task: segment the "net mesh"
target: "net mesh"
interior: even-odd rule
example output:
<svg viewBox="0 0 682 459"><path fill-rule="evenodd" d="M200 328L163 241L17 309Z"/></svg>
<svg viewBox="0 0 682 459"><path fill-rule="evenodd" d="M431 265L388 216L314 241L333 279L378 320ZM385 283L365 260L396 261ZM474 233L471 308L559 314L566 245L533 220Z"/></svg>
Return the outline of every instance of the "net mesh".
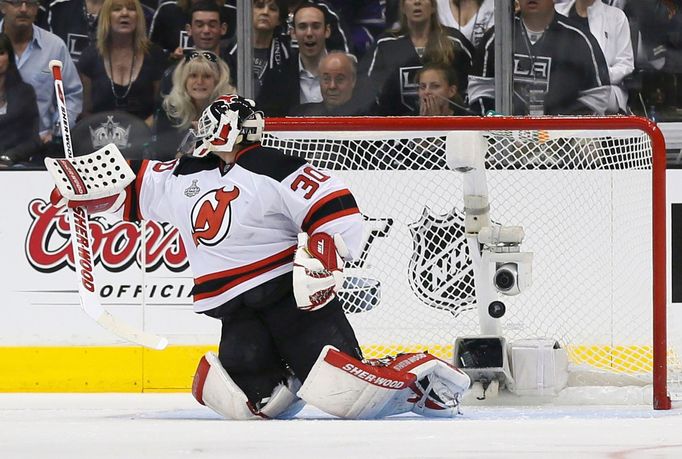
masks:
<svg viewBox="0 0 682 459"><path fill-rule="evenodd" d="M502 297L508 309L503 320L503 333L508 340L541 337L555 338L568 352L573 366L650 380L652 371L652 150L649 137L641 132L497 131L484 133L488 146L486 162L492 221L504 225L523 225L526 236L521 250L534 252L533 287L517 296ZM367 223L365 246L361 258L346 266L346 280L341 297L367 358L378 358L388 354L426 350L442 358L452 360L455 337L480 334L471 265L463 231L463 175L446 167L445 132L282 132L268 132L263 143L304 158L318 168L330 170L345 181L354 194ZM668 354L671 382L680 383L678 353L671 348Z"/></svg>

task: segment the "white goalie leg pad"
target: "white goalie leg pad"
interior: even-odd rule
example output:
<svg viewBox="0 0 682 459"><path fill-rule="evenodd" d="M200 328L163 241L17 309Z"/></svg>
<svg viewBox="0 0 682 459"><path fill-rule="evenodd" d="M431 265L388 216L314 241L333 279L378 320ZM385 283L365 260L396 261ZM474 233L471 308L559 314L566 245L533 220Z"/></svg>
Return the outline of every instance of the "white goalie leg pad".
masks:
<svg viewBox="0 0 682 459"><path fill-rule="evenodd" d="M375 366L364 363L338 350L332 346L325 346L297 395L308 403L328 413L342 418L355 419L374 419L410 411L414 404L407 399L414 394L409 388L416 380L415 376L407 372L396 371L385 366Z"/></svg>
<svg viewBox="0 0 682 459"><path fill-rule="evenodd" d="M302 409L305 403L295 395L301 383L295 378L289 378L286 384L281 384L275 387L270 397L262 407L257 407L251 403L243 392L230 377L221 364L217 355L209 351L200 361L193 381L192 392L196 400L203 405L207 406L225 418L235 420L248 420L292 417Z"/></svg>
<svg viewBox="0 0 682 459"><path fill-rule="evenodd" d="M462 395L469 389L471 382L469 376L457 368L429 354L406 354L414 359L418 356L424 356L419 360L411 361L405 360L410 372L416 375L417 382L412 386L417 396L412 411L418 414L429 417L452 417L460 413L459 406Z"/></svg>
<svg viewBox="0 0 682 459"><path fill-rule="evenodd" d="M62 158L58 159L46 158L45 163L47 169L51 174L59 191L63 197L70 201L86 201L118 195L135 179L135 175L125 159L115 144L111 143L91 154L70 158Z"/></svg>

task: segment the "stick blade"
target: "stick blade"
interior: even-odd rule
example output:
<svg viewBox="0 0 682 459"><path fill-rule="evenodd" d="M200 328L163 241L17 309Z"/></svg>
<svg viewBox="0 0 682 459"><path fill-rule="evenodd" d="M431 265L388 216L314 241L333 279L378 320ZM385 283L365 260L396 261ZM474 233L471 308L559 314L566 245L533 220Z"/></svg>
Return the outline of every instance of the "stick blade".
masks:
<svg viewBox="0 0 682 459"><path fill-rule="evenodd" d="M158 350L162 350L166 348L168 344L167 338L159 336L136 329L118 320L106 310L97 321L102 327L110 331L124 340L152 349Z"/></svg>

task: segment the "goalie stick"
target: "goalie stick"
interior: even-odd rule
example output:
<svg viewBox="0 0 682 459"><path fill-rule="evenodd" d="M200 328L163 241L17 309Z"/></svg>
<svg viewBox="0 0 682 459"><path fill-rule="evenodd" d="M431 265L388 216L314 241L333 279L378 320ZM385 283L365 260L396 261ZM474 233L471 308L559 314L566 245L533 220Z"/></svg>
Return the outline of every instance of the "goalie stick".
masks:
<svg viewBox="0 0 682 459"><path fill-rule="evenodd" d="M83 206L72 209L67 206L67 214L69 219L75 270L78 277L78 292L81 306L86 313L101 326L124 340L157 350L162 350L168 345L168 339L139 330L117 319L102 306L97 293L94 275L94 259L92 254L88 212ZM71 160L74 156L72 146L66 105L61 74L62 62L58 60L53 60L48 63L53 76L65 157Z"/></svg>

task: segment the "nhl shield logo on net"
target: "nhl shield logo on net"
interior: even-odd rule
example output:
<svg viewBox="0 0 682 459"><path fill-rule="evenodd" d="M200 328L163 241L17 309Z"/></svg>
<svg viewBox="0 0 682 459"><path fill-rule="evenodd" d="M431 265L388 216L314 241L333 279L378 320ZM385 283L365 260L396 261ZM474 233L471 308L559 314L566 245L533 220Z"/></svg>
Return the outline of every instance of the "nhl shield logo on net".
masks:
<svg viewBox="0 0 682 459"><path fill-rule="evenodd" d="M475 297L473 271L464 236L464 214L456 208L444 215L436 215L426 205L419 220L408 225L413 241L413 253L409 263L408 281L412 290L419 300L428 306L449 311L455 316L474 307Z"/></svg>

